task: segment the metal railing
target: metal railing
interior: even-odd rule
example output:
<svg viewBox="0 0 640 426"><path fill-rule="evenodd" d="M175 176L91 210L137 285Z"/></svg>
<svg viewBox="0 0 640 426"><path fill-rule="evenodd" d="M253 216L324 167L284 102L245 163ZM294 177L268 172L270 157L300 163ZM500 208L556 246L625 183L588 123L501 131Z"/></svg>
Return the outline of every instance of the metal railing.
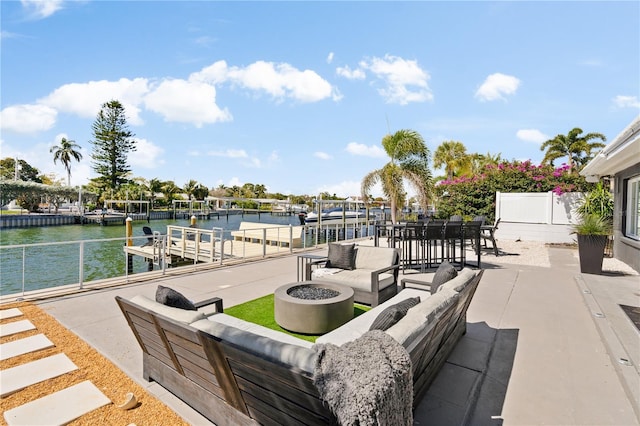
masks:
<svg viewBox="0 0 640 426"><path fill-rule="evenodd" d="M203 229L168 225L166 234L155 232L151 235L47 243L0 245L0 298L19 297L31 292L44 292L58 290L65 287L71 290L77 290L101 281L115 279L126 283L131 282L131 276L153 271L157 265L156 274L165 275L168 267L177 269L182 266L206 263L220 265L233 261L255 258L263 258L270 255L292 253L330 242L355 239L373 235L374 225L366 224L313 226L309 225L293 226L289 225L243 230L240 238L237 231L225 230L221 228Z"/></svg>

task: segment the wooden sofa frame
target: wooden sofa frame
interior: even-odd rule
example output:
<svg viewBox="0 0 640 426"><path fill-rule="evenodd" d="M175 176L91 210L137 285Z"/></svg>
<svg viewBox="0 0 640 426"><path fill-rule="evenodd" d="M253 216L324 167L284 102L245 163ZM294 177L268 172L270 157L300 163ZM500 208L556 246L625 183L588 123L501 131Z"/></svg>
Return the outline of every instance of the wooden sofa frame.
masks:
<svg viewBox="0 0 640 426"><path fill-rule="evenodd" d="M316 425L337 424L337 420L320 398L313 382L312 374L284 364L267 359L249 350L151 311L118 296L116 300L143 351L143 378L149 382L153 379L215 424ZM466 312L482 275L482 269L459 295L458 301L447 308L432 327L428 327L407 349L412 359L414 391L414 408L420 401L457 342L466 330ZM222 301L218 299L215 303L218 312L222 312Z"/></svg>

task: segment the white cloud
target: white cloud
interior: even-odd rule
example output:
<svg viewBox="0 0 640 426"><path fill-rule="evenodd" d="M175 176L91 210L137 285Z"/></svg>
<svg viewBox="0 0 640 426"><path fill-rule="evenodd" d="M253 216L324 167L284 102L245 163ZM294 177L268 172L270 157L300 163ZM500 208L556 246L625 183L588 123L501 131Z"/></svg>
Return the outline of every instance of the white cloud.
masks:
<svg viewBox="0 0 640 426"><path fill-rule="evenodd" d="M539 144L541 144L550 139L547 135L536 129L522 129L517 131L516 135L518 139L528 142Z"/></svg>
<svg viewBox="0 0 640 426"><path fill-rule="evenodd" d="M518 78L500 73L495 73L490 75L489 75L475 93L475 97L482 101L506 100L505 96L515 94L521 82Z"/></svg>
<svg viewBox="0 0 640 426"><path fill-rule="evenodd" d="M628 96L618 95L613 100L613 102L617 108L640 108L640 102L637 96Z"/></svg>
<svg viewBox="0 0 640 426"><path fill-rule="evenodd" d="M355 142L351 142L346 146L346 151L354 155L371 157L378 158L382 158L386 156L385 151L381 148L375 145L369 146Z"/></svg>
<svg viewBox="0 0 640 426"><path fill-rule="evenodd" d="M365 79L366 75L362 69L358 68L352 70L349 66L340 67L336 68L336 73L340 76L352 80L360 80Z"/></svg>
<svg viewBox="0 0 640 426"><path fill-rule="evenodd" d="M57 116L57 111L49 106L34 104L20 105L10 106L0 111L0 125L3 130L7 130L19 133L35 133L48 130L54 126Z"/></svg>
<svg viewBox="0 0 640 426"><path fill-rule="evenodd" d="M143 78L137 78L133 80L123 78L117 81L91 81L87 83L72 83L61 86L45 97L38 100L38 103L54 108L59 111L71 113L87 118L95 118L100 110L103 104L112 100L117 100L123 105L127 119L130 124L137 125L143 124L140 114L140 106L144 96L149 92L148 80Z"/></svg>
<svg viewBox="0 0 640 426"><path fill-rule="evenodd" d="M191 123L199 128L206 123L224 122L232 120L232 116L227 109L220 109L216 104L216 90L214 86L201 82L194 82L177 79L175 80L164 80L144 98L144 104L150 110L163 116L166 121Z"/></svg>
<svg viewBox="0 0 640 426"><path fill-rule="evenodd" d="M228 66L225 61L218 61L210 66L204 68L200 71L190 75L189 81L199 81L216 84L228 83L232 85L258 92L264 92L276 99L280 100L288 98L303 102L316 102L330 97L335 100L339 95L332 86L315 72L310 70L301 71L288 64L259 61L253 63L246 67Z"/></svg>
<svg viewBox="0 0 640 426"><path fill-rule="evenodd" d="M415 60L406 60L402 58L389 55L385 55L384 59L375 57L368 61L360 61L360 67L369 70L386 83L386 87L378 90L388 103L397 103L401 105L405 105L411 102L423 102L433 100L433 95L428 85L430 75L421 68Z"/></svg>
<svg viewBox="0 0 640 426"><path fill-rule="evenodd" d="M143 138L133 138L136 142L137 151L130 152L128 155L128 160L131 166L147 169L154 169L165 164L165 161L160 157L164 153L164 149Z"/></svg>
<svg viewBox="0 0 640 426"><path fill-rule="evenodd" d="M38 19L42 19L50 16L59 10L63 8L64 0L20 0L23 7L27 12L31 16Z"/></svg>
<svg viewBox="0 0 640 426"><path fill-rule="evenodd" d="M331 64L333 62L334 56L334 52L330 52L328 55L326 60L328 64Z"/></svg>
<svg viewBox="0 0 640 426"><path fill-rule="evenodd" d="M333 158L332 156L324 152L317 151L319 152L314 152L313 156L322 160L329 160Z"/></svg>
<svg viewBox="0 0 640 426"><path fill-rule="evenodd" d="M228 150L220 151L211 151L207 152L207 155L212 156L218 157L233 158L247 158L248 156L247 152L244 150L226 149Z"/></svg>

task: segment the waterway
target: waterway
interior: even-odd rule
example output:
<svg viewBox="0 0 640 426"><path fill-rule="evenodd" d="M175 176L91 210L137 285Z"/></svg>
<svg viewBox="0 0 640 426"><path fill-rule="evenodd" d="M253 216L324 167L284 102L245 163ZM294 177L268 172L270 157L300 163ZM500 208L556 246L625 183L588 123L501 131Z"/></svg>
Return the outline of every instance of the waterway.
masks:
<svg viewBox="0 0 640 426"><path fill-rule="evenodd" d="M90 225L71 225L9 229L3 229L0 233L0 295L11 294L63 285L80 283L80 273L84 282L126 275L126 256L123 249L125 233L125 227L121 225L103 226L92 224ZM223 228L227 231L238 230L241 221L246 221L290 225L300 225L297 215L285 216L267 214L232 215L206 220L199 220L196 225L201 229ZM189 226L190 221L186 219L176 220L154 220L149 223L142 221L133 222L133 236L144 236L142 226L148 226L153 230L165 234L168 225ZM133 273L148 271L148 263L134 255ZM135 239L134 244L143 245L145 238ZM1 247L14 245L33 245L25 247L7 248ZM121 239L113 241L99 241L113 238ZM48 243L44 245L34 245L39 243Z"/></svg>

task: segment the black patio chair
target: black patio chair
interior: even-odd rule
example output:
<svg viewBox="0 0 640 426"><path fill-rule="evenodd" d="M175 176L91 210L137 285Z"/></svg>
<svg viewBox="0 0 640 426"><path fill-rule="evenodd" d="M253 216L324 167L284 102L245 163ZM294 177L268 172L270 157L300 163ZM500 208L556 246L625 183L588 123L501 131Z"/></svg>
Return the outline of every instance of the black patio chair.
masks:
<svg viewBox="0 0 640 426"><path fill-rule="evenodd" d="M143 226L142 230L143 230L144 235L147 236L147 242L145 242L142 246L142 247L149 246L153 246L154 242L154 234L150 227L146 226Z"/></svg>
<svg viewBox="0 0 640 426"><path fill-rule="evenodd" d="M493 226L483 226L481 229L482 231L480 236L483 240L484 248L488 248L487 245L487 240L491 241L493 250L495 255L499 257L499 250L495 238L495 233L498 228L499 223L501 218L497 218Z"/></svg>

